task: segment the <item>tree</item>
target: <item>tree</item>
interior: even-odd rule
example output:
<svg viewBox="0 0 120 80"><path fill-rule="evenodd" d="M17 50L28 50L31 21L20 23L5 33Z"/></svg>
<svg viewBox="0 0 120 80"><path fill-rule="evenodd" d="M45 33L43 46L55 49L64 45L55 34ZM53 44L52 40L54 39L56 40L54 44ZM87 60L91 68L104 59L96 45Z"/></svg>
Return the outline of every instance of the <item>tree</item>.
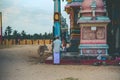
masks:
<svg viewBox="0 0 120 80"><path fill-rule="evenodd" d="M8 39L12 38L11 37L12 29L9 25L7 28L6 26L5 33L5 37Z"/></svg>
<svg viewBox="0 0 120 80"><path fill-rule="evenodd" d="M13 32L13 38L17 38L18 34L18 32L19 31L15 30Z"/></svg>
<svg viewBox="0 0 120 80"><path fill-rule="evenodd" d="M19 34L17 30L14 30L13 33L12 37L13 35L13 39L15 39L15 43L17 44L18 42Z"/></svg>
<svg viewBox="0 0 120 80"><path fill-rule="evenodd" d="M6 40L7 36L7 30L5 30L4 37Z"/></svg>
<svg viewBox="0 0 120 80"><path fill-rule="evenodd" d="M26 39L27 35L26 37L26 32L23 30L21 33L21 35L22 39Z"/></svg>
<svg viewBox="0 0 120 80"><path fill-rule="evenodd" d="M26 34L26 33L23 29L21 33L20 34L17 30L13 30L13 34L12 31L12 29L9 25L5 30L4 36L2 36L6 39L15 39L16 41L16 45L18 41L16 40L21 39L52 39L53 38L53 34L51 33L47 33L46 31L43 35L42 33L38 34L36 33L32 35L28 34ZM12 34L11 35L11 33L12 33Z"/></svg>
<svg viewBox="0 0 120 80"><path fill-rule="evenodd" d="M52 33L48 33L48 39L53 39L53 34Z"/></svg>
<svg viewBox="0 0 120 80"><path fill-rule="evenodd" d="M39 35L36 33L33 35L33 39L39 39Z"/></svg>
<svg viewBox="0 0 120 80"><path fill-rule="evenodd" d="M29 34L25 36L27 36L27 39L32 39L32 35Z"/></svg>
<svg viewBox="0 0 120 80"><path fill-rule="evenodd" d="M43 39L47 39L47 34L46 31L43 35Z"/></svg>
<svg viewBox="0 0 120 80"><path fill-rule="evenodd" d="M42 39L42 35L43 36L40 32L39 37L39 39Z"/></svg>

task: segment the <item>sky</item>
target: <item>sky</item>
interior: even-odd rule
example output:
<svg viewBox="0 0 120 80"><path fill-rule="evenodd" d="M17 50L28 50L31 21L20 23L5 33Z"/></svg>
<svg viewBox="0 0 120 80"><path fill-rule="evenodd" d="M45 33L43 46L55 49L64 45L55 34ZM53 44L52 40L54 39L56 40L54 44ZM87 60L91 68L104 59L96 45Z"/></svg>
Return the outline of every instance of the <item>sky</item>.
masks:
<svg viewBox="0 0 120 80"><path fill-rule="evenodd" d="M46 31L47 33L52 32L53 20L54 7L53 0L0 0L0 12L2 12L2 21L3 35L4 33L4 32L7 26L13 27L11 28L14 30L18 30L16 31L21 32L23 30L28 34L42 33L43 35ZM61 5L61 12L64 17L68 19L68 15L67 14L64 10L64 6L66 5L66 2L62 2ZM68 20L67 23L69 22Z"/></svg>

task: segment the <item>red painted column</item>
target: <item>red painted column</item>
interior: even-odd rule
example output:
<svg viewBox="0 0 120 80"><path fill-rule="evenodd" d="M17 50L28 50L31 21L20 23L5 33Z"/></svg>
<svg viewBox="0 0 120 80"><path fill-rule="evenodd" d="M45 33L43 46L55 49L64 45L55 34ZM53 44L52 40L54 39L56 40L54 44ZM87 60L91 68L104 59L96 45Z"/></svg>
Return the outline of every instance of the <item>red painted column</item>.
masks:
<svg viewBox="0 0 120 80"><path fill-rule="evenodd" d="M2 41L2 12L0 12L0 44Z"/></svg>

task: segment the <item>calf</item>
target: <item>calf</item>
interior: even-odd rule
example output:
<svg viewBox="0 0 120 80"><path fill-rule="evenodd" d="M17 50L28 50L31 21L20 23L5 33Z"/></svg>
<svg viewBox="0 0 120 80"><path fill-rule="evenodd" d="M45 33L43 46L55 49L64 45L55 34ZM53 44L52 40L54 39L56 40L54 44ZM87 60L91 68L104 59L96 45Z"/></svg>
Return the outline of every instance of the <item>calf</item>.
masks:
<svg viewBox="0 0 120 80"><path fill-rule="evenodd" d="M46 50L48 51L49 50L47 46L45 45L40 45L38 49L38 53L40 56L40 62L43 63L44 59L44 54Z"/></svg>

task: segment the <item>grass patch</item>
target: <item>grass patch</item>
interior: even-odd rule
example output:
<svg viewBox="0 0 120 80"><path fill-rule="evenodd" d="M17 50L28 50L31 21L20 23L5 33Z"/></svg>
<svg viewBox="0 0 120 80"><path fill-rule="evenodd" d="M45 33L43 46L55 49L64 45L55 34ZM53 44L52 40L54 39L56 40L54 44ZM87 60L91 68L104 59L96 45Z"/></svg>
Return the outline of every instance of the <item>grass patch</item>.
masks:
<svg viewBox="0 0 120 80"><path fill-rule="evenodd" d="M78 78L68 77L69 78L59 79L62 80L80 80Z"/></svg>

